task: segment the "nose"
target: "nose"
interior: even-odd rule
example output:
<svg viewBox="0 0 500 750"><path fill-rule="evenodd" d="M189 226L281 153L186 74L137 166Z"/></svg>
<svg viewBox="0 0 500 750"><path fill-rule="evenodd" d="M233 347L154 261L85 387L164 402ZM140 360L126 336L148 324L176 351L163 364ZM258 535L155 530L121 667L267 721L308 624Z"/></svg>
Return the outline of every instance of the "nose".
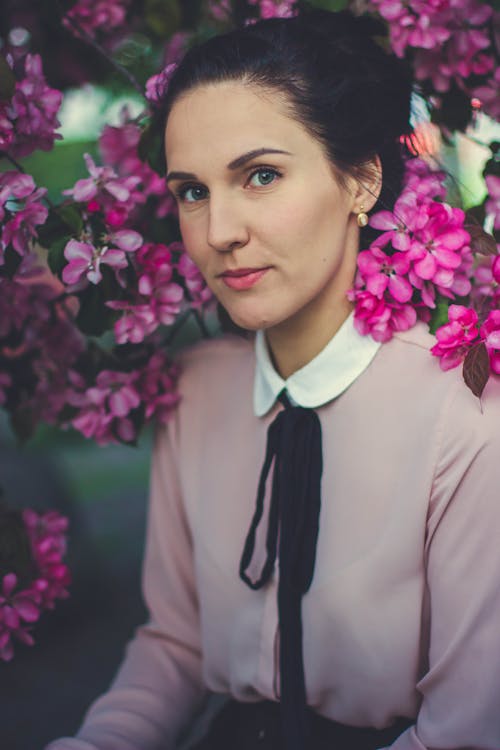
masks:
<svg viewBox="0 0 500 750"><path fill-rule="evenodd" d="M213 194L210 199L208 230L207 231L207 242L214 249L220 252L229 252L239 247L243 246L248 242L249 234L245 222L241 213L234 204L227 198L220 197L214 201Z"/></svg>

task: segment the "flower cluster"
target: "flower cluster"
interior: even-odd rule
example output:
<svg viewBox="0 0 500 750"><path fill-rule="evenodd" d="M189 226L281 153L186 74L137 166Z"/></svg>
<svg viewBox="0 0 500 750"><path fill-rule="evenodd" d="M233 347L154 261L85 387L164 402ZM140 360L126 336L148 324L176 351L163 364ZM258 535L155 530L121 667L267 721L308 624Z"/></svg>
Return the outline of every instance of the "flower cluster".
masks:
<svg viewBox="0 0 500 750"><path fill-rule="evenodd" d="M273 18L287 18L295 15L297 11L295 0L248 0L249 5L257 6L259 12L260 18L264 19Z"/></svg>
<svg viewBox="0 0 500 750"><path fill-rule="evenodd" d="M68 526L68 519L53 511L40 514L32 510L25 510L22 515L31 550L31 555L37 572L27 588L20 588L18 575L11 571L2 577L0 593L0 659L7 661L12 659L14 652L13 638L27 645L33 645L32 626L38 621L43 610L54 608L55 600L68 597L67 588L71 581L69 569L63 561L66 550L65 534Z"/></svg>
<svg viewBox="0 0 500 750"><path fill-rule="evenodd" d="M492 6L473 0L436 0L430 3L425 0L371 0L371 4L389 24L391 45L396 54L402 58L410 49L414 52L414 68L417 79L431 81L436 92L447 92L452 82L464 88L466 80L473 76L485 76L494 72L494 60L491 50L491 40L486 26L493 16ZM498 112L498 102L494 103L493 96L477 88L471 93L478 98L485 93L482 106L492 114L489 101ZM484 87L489 88L489 82Z"/></svg>
<svg viewBox="0 0 500 750"><path fill-rule="evenodd" d="M142 132L138 124L130 119L127 108L123 108L121 115L121 123L117 126L105 126L99 139L100 154L104 163L114 170L120 179L128 179L132 178L136 180L136 188L133 192L133 199L136 206L130 218L137 220L137 209L143 206L148 200L153 203L153 216L161 219L170 214L174 214L176 210L175 200L166 185L165 179L140 158L138 150ZM161 73L148 81L152 91L156 91L156 83L152 82L154 78L158 78L158 85L161 90L171 76L164 71L165 75Z"/></svg>
<svg viewBox="0 0 500 750"><path fill-rule="evenodd" d="M442 175L431 172L422 160L413 159L408 162L405 186L392 211L380 211L371 217L370 226L381 231L368 249L361 251L358 256L358 271L354 288L348 294L350 300L356 303L355 322L357 329L363 334L371 334L377 341L388 341L395 331L406 330L416 322L418 316L429 319L429 311L436 307L436 294L451 299L468 294L471 288L469 274L472 263L470 236L464 227L465 215L461 209L453 208L441 200L443 196Z"/></svg>
<svg viewBox="0 0 500 750"><path fill-rule="evenodd" d="M47 191L43 188L37 189L32 176L15 171L8 171L0 174L0 265L4 264L4 254L6 249L10 244L20 256L24 256L31 252L33 240L37 237L36 227L44 223L48 214L47 207L39 201Z"/></svg>
<svg viewBox="0 0 500 750"><path fill-rule="evenodd" d="M115 337L118 344L140 343L161 325L171 325L181 311L184 302L188 302L192 308L200 308L212 301L212 296L195 264L185 254L181 243L175 242L167 246L161 244L147 243L136 253L135 262L137 277L137 292L133 301L111 300L106 303L108 307L123 313L114 326ZM178 280L184 280L183 286L173 280L176 273ZM184 287L189 297L186 301Z"/></svg>
<svg viewBox="0 0 500 750"><path fill-rule="evenodd" d="M19 410L34 422L41 420L54 425L65 403L65 392L68 368L72 366L84 348L82 335L75 326L68 301L60 298L61 286L54 279L49 282L39 271L37 275L32 271L25 280L18 274L15 279L0 278L0 400L12 412Z"/></svg>
<svg viewBox="0 0 500 750"><path fill-rule="evenodd" d="M208 10L211 16L216 20L222 22L228 21L230 17L231 11L231 5L230 0L209 0L208 6Z"/></svg>
<svg viewBox="0 0 500 750"><path fill-rule="evenodd" d="M70 386L66 392L66 402L75 409L75 414L66 426L71 425L86 437L91 438L101 445L120 442L133 443L137 436L140 418L150 419L154 414L160 422L166 421L179 399L175 386L178 373L177 367L170 363L165 352L158 350L140 366L127 371L121 371L104 369L99 372L93 384L89 386L84 377L78 371L69 371Z"/></svg>
<svg viewBox="0 0 500 750"><path fill-rule="evenodd" d="M492 216L493 220L493 229L500 229L500 177L495 175L490 174L485 176L485 180L488 192L488 198L485 205L486 214Z"/></svg>
<svg viewBox="0 0 500 750"><path fill-rule="evenodd" d="M39 149L46 151L52 149L55 140L62 136L55 132L60 124L57 118L62 99L62 93L58 90L50 88L47 84L43 73L41 56L37 54L27 54L24 63L24 77L17 81L11 99L0 103L0 149L15 158L24 157Z"/></svg>
<svg viewBox="0 0 500 750"><path fill-rule="evenodd" d="M90 177L78 180L74 187L63 192L83 206L83 226L79 237L70 239L64 248L64 255L68 263L63 270L61 279L75 291L85 288L89 283L97 284L102 281L102 265L106 265L113 269L118 282L124 287L124 282L120 272L128 266L127 253L133 253L143 244L142 236L135 230L123 228L135 207L138 200L142 202L142 194L136 189L142 178L138 176L119 177L110 166L97 167L90 155L86 154L85 158Z"/></svg>
<svg viewBox="0 0 500 750"><path fill-rule="evenodd" d="M130 0L78 0L66 14L63 20L64 25L69 28L77 34L80 30L90 35L94 35L97 32L104 34L114 33L125 25L126 17L130 4Z"/></svg>
<svg viewBox="0 0 500 750"><path fill-rule="evenodd" d="M500 309L491 309L484 321L481 325L474 309L459 305L449 305L449 322L436 330L437 343L431 349L432 354L440 358L440 366L444 371L458 366L475 346L482 344L485 346L489 359L490 370L500 376Z"/></svg>

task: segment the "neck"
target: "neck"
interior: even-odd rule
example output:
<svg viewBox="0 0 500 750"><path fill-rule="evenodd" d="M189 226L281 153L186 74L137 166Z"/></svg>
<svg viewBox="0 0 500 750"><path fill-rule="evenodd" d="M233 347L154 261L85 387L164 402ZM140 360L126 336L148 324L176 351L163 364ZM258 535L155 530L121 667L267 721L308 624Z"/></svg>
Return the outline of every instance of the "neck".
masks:
<svg viewBox="0 0 500 750"><path fill-rule="evenodd" d="M359 230L353 219L346 234L344 254L339 268L322 290L312 301L289 318L266 330L266 338L274 365L278 373L285 379L304 366L318 355L336 333L354 308L354 304L347 299L347 291L352 287L356 273L359 244Z"/></svg>
<svg viewBox="0 0 500 750"><path fill-rule="evenodd" d="M280 325L266 331L266 338L270 351L274 366L283 379L287 379L292 374L303 367L321 352L345 321L353 309L353 305L345 296L329 309L327 308L322 316L318 316L316 311L312 310L305 315L301 315L297 321L286 321L286 325Z"/></svg>

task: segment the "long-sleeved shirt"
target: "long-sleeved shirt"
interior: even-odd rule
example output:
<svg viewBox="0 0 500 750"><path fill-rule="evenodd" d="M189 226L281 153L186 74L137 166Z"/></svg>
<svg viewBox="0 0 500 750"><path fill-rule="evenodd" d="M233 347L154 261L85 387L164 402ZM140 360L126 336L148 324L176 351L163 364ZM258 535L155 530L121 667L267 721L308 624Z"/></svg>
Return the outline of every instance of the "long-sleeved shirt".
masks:
<svg viewBox="0 0 500 750"><path fill-rule="evenodd" d="M432 340L422 324L418 325L372 351L331 399L317 408L323 436L322 502L314 579L302 602L304 664L308 704L320 714L346 724L382 728L399 716L413 717L415 723L392 744L391 750L500 750L500 380L492 376L480 402L464 384L459 369L443 373L429 351ZM243 544L254 509L257 485L265 450L267 428L282 407L267 390L280 387L261 360L255 381L255 353L252 343L230 336L200 344L182 355L181 403L170 423L157 429L153 457L143 585L151 621L138 629L111 689L93 704L76 738L56 740L46 750L173 750L179 732L202 705L207 689L247 701L279 698L277 591L278 568L265 588L252 592L237 575ZM307 371L288 384L295 403L307 389ZM335 363L344 368L346 350L333 344L334 356L326 358L336 383ZM265 529L257 536L258 569L265 556ZM306 367L318 377L314 361Z"/></svg>

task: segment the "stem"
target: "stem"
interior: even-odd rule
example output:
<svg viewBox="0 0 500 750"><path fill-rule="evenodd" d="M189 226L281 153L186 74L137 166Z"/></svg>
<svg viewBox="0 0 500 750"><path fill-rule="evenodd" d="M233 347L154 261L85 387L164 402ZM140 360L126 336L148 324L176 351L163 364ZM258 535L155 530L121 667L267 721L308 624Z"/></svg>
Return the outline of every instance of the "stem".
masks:
<svg viewBox="0 0 500 750"><path fill-rule="evenodd" d="M13 157L5 151L0 151L0 158L4 158L8 160L15 168L15 169L23 174L27 174L25 168ZM52 200L45 194L42 198L48 205L48 206L54 210L56 207Z"/></svg>
<svg viewBox="0 0 500 750"><path fill-rule="evenodd" d="M186 322L191 314L191 310L187 310L179 317L173 325L168 335L165 340L165 345L170 346L175 337Z"/></svg>
<svg viewBox="0 0 500 750"><path fill-rule="evenodd" d="M123 66L112 58L104 47L98 42L87 32L80 25L75 19L64 13L60 7L59 3L57 3L58 8L61 19L64 17L66 21L80 37L91 46L114 67L116 71L126 78L133 88L144 98L144 90L135 77Z"/></svg>
<svg viewBox="0 0 500 750"><path fill-rule="evenodd" d="M0 151L0 158L5 158L19 171L25 175L26 171L22 165L13 157L5 151Z"/></svg>
<svg viewBox="0 0 500 750"><path fill-rule="evenodd" d="M192 313L202 333L205 338L211 338L211 334L206 326L205 322L198 310L192 309Z"/></svg>

